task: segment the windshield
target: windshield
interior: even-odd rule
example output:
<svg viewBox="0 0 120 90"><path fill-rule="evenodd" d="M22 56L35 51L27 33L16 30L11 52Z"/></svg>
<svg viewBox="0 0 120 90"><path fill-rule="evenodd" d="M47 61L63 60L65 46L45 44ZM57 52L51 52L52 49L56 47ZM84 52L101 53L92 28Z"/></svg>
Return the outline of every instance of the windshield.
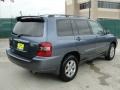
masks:
<svg viewBox="0 0 120 90"><path fill-rule="evenodd" d="M38 36L42 37L43 35L44 27L44 23L42 22L17 22L17 23L14 28L13 31L13 33L20 35L32 36L36 36L34 37Z"/></svg>

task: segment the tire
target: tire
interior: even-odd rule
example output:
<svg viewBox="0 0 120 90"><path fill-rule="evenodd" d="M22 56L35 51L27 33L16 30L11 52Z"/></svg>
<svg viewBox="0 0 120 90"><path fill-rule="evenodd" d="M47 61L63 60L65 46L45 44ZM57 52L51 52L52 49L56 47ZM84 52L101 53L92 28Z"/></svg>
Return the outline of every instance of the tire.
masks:
<svg viewBox="0 0 120 90"><path fill-rule="evenodd" d="M70 81L74 79L77 73L78 69L78 61L76 57L72 55L67 55L64 59L62 65L61 66L60 75L59 75L61 80L66 82Z"/></svg>
<svg viewBox="0 0 120 90"><path fill-rule="evenodd" d="M112 43L110 46L108 51L105 56L105 59L109 61L113 60L113 59L115 55L115 51L116 49L115 44Z"/></svg>

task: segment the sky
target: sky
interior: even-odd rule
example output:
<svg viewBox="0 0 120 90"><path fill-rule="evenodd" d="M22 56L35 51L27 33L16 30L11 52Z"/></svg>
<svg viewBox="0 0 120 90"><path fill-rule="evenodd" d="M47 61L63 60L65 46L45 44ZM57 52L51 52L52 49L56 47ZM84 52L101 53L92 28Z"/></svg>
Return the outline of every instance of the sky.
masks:
<svg viewBox="0 0 120 90"><path fill-rule="evenodd" d="M65 0L14 0L14 3L10 2L10 0L5 0L5 1L4 3L0 1L0 18L9 18L13 17L20 16L20 11L22 11L22 15L34 15L49 14L64 14L65 12Z"/></svg>

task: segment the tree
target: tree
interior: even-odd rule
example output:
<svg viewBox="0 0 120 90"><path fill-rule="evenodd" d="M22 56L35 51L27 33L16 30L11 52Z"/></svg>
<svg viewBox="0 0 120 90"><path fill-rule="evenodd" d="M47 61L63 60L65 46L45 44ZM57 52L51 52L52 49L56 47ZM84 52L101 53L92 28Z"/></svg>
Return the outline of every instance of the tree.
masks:
<svg viewBox="0 0 120 90"><path fill-rule="evenodd" d="M12 2L14 2L14 0L9 0ZM5 0L0 0L1 1L5 2Z"/></svg>
<svg viewBox="0 0 120 90"><path fill-rule="evenodd" d="M4 0L0 0L1 1L5 2L4 1Z"/></svg>

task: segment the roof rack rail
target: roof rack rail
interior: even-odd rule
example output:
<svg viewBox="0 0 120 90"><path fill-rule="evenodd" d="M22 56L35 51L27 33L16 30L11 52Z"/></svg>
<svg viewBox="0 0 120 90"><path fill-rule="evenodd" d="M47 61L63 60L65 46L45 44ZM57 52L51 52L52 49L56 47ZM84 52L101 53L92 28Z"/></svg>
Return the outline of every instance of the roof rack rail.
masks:
<svg viewBox="0 0 120 90"><path fill-rule="evenodd" d="M82 16L71 15L59 14L49 14L51 15L47 14L45 15L40 15L40 16L53 17L78 17L88 19L88 17Z"/></svg>
<svg viewBox="0 0 120 90"><path fill-rule="evenodd" d="M82 16L71 15L59 14L43 14L45 15L33 16L20 16L16 18L18 22L19 21L22 19L33 18L35 19L36 17L36 19L44 17L73 17L85 19L88 19L88 17Z"/></svg>

